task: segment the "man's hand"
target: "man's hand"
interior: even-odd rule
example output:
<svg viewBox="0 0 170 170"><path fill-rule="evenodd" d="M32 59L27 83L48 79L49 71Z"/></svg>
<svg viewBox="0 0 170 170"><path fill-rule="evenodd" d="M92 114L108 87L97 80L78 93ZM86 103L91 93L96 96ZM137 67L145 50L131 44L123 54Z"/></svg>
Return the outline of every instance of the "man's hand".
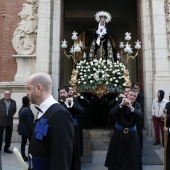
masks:
<svg viewBox="0 0 170 170"><path fill-rule="evenodd" d="M125 98L126 96L125 95L121 93L119 96L121 98Z"/></svg>
<svg viewBox="0 0 170 170"><path fill-rule="evenodd" d="M167 127L163 127L163 131L166 132L168 131L168 128Z"/></svg>
<svg viewBox="0 0 170 170"><path fill-rule="evenodd" d="M66 98L66 102L69 106L70 105L73 103L73 98L71 96L70 98Z"/></svg>
<svg viewBox="0 0 170 170"><path fill-rule="evenodd" d="M126 98L123 98L121 104L120 102L120 106L125 106L125 105L130 108L131 111L133 111L133 109L134 109L130 100Z"/></svg>

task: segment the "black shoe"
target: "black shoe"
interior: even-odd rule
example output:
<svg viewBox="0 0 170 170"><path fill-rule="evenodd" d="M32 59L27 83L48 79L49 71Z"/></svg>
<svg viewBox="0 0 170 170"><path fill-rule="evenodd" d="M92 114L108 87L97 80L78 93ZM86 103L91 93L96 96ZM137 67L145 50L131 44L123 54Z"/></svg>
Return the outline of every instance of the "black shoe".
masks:
<svg viewBox="0 0 170 170"><path fill-rule="evenodd" d="M5 149L4 152L6 153L10 153L11 154L13 152L8 149Z"/></svg>
<svg viewBox="0 0 170 170"><path fill-rule="evenodd" d="M24 157L23 159L24 161L28 161L28 157Z"/></svg>
<svg viewBox="0 0 170 170"><path fill-rule="evenodd" d="M160 141L157 141L153 144L156 145L160 145Z"/></svg>

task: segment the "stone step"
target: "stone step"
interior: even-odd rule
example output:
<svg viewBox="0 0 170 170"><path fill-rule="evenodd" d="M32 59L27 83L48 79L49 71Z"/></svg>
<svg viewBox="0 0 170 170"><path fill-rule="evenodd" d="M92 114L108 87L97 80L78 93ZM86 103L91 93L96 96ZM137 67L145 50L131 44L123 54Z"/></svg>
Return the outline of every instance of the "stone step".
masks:
<svg viewBox="0 0 170 170"><path fill-rule="evenodd" d="M93 130L89 130L89 131L91 138L91 150L95 151L104 150L108 150L108 148L110 141L113 131L114 130L102 129L91 129Z"/></svg>
<svg viewBox="0 0 170 170"><path fill-rule="evenodd" d="M92 158L91 143L91 137L89 131L90 130L87 130L83 129L83 155L81 159L81 162L84 163L92 163Z"/></svg>

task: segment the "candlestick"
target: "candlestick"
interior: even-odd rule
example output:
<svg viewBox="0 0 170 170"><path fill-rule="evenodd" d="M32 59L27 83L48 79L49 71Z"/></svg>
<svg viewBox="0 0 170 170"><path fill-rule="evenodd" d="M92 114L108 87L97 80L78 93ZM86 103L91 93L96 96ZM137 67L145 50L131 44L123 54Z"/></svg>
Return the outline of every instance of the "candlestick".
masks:
<svg viewBox="0 0 170 170"><path fill-rule="evenodd" d="M21 165L23 169L24 170L28 170L28 167L21 156L21 155L16 147L14 147L13 151Z"/></svg>

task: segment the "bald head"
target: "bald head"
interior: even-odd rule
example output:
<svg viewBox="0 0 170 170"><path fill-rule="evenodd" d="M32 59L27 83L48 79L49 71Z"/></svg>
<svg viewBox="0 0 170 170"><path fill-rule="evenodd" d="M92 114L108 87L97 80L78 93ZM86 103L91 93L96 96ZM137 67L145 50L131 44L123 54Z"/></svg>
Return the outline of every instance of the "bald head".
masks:
<svg viewBox="0 0 170 170"><path fill-rule="evenodd" d="M52 81L50 75L46 73L40 72L41 73L36 73L32 75L27 79L26 83L28 91L28 95L30 99L30 100L33 104L37 104L38 105L42 103L40 102L43 102L46 98L50 96L52 92Z"/></svg>
<svg viewBox="0 0 170 170"><path fill-rule="evenodd" d="M52 88L52 81L50 75L46 73L36 73L32 75L27 79L26 83L30 82L34 85L41 84L39 85L43 86L45 91L47 92L51 92Z"/></svg>

